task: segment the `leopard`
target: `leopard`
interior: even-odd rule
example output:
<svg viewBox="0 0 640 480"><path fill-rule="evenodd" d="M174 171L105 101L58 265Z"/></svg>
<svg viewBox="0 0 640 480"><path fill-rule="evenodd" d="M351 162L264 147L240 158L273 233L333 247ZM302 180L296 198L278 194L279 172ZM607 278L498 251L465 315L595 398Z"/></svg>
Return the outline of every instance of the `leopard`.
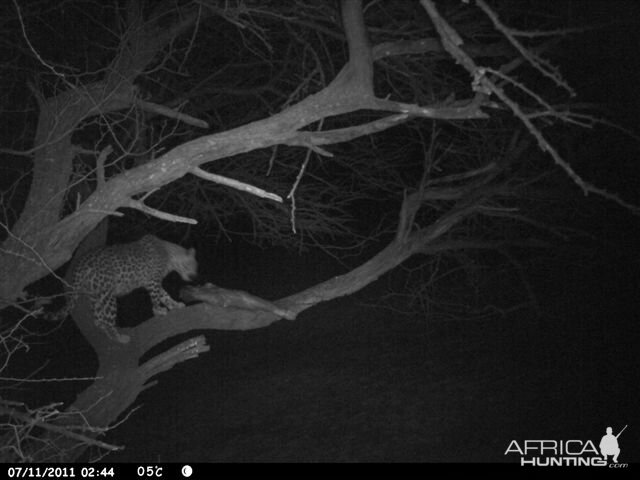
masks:
<svg viewBox="0 0 640 480"><path fill-rule="evenodd" d="M120 333L116 327L117 305L116 298L126 295L139 288L145 288L150 295L154 316L165 315L172 309L184 307L184 304L173 299L162 287L162 279L175 270L184 281L192 281L196 278L198 266L194 248L186 249L181 246L161 239L153 235L145 235L137 241L103 247L89 252L80 258L68 276L71 290L66 306L59 312L49 316L49 320L60 320L71 314L76 305L80 294L88 295L90 299L96 327L102 330L110 339L124 344L130 341L130 336Z"/></svg>

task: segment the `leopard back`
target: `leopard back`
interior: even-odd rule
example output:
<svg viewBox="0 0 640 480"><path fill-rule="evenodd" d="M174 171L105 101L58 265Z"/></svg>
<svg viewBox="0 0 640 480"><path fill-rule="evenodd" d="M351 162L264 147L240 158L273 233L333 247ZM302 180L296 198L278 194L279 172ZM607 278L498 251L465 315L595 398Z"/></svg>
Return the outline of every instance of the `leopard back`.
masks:
<svg viewBox="0 0 640 480"><path fill-rule="evenodd" d="M177 271L184 280L191 280L197 275L197 263L194 249L186 249L178 245L160 239L151 235L147 235L139 240L131 243L108 246L87 253L79 260L70 275L72 289L67 306L54 317L59 318L71 314L77 302L78 295L85 294L90 297L93 305L96 325L111 332L115 337L116 298L127 294L138 288L145 288L150 294L155 314L164 314L169 310L183 305L171 298L161 285L163 278L172 271Z"/></svg>

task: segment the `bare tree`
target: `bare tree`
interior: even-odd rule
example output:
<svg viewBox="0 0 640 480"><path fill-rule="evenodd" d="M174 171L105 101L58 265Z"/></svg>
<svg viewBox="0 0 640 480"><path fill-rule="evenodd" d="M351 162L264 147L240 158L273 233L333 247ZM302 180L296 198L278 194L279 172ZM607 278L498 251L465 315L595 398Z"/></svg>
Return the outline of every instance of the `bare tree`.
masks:
<svg viewBox="0 0 640 480"><path fill-rule="evenodd" d="M29 189L25 201L9 196L20 188L6 188L3 244L0 248L0 297L5 305L23 311L22 321L36 312L32 297L26 299L25 288L66 264L82 240L106 218L127 216L134 210L163 221L189 225L207 221L227 229L232 214L244 213L261 237L284 241L295 232L323 245L324 236L354 234L348 226L353 205L380 196L397 199L395 220L369 235L389 242L380 252L354 270L273 303L293 319L302 311L326 300L353 293L417 254L432 257L448 251L499 247L508 243L531 247L544 246L544 240L509 234L509 224L518 223L559 236L560 230L536 218L535 210L521 208L530 192L549 193L549 188L537 188L549 178L550 157L578 187L638 214L637 207L578 175L548 133L548 125L593 126L596 118L570 109L566 100L575 94L556 67L543 56L569 29L518 30L502 19L505 12L479 0L473 5L375 1L343 0L338 10L331 2L185 2L105 7L79 2L77 7L96 22L108 48L91 50L83 60L87 68L78 74L78 58L47 59L30 29L34 17L48 14L35 3L15 1L4 8L5 24L22 35L19 52L32 63L28 91L38 110L25 111L24 118L38 118L3 154L29 162ZM71 404L36 419L19 405L6 404L3 411L20 435L8 438L7 458L43 461L76 459L92 444L108 451L116 448L96 440L152 382L151 377L209 350L203 336L195 336L138 365L142 356L165 340L196 329L252 329L267 325L282 317L272 311L215 305L216 291L203 287L185 291L185 297L206 302L151 319L126 332L134 341L125 345L113 344L96 328L87 300L81 300L72 317L98 355L100 366L94 383ZM2 329L8 352L20 342L14 324ZM516 74L524 69L524 78L543 79L547 86L536 89ZM330 162L339 173L322 178L322 162ZM20 428L27 424L42 429L36 434ZM214 42L227 37L231 46L221 47ZM156 195L170 185L171 195ZM211 62L193 60L210 54Z"/></svg>

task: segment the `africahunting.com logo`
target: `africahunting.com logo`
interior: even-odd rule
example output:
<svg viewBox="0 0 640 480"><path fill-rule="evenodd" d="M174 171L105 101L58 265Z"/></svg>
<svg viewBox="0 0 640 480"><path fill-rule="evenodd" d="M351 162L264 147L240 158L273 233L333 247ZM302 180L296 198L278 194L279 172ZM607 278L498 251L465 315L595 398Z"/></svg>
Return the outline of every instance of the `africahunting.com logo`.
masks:
<svg viewBox="0 0 640 480"><path fill-rule="evenodd" d="M626 425L614 436L612 427L606 427L606 434L602 436L598 446L591 440L527 440L519 441L513 439L503 455L520 455L520 465L541 466L602 466L612 468L628 468L628 463L617 463L621 452L618 438L628 426Z"/></svg>

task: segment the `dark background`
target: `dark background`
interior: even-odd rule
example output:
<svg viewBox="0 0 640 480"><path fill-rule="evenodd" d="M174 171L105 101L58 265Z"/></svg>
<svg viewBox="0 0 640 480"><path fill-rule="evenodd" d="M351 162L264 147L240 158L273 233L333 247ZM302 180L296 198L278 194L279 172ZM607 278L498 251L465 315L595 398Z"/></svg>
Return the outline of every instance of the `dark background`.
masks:
<svg viewBox="0 0 640 480"><path fill-rule="evenodd" d="M281 321L267 328L246 332L205 332L212 351L158 376L159 383L138 398L136 410L103 439L127 448L105 458L109 461L515 461L503 454L512 439L592 440L596 445L608 425L616 432L629 425L620 438L620 462L640 461L638 326L640 271L640 219L611 203L590 197L582 199L586 208L576 223L594 236L589 240L561 242L551 256L525 255L524 264L541 311L523 310L481 321L458 320L399 315L381 305L381 299L403 275L393 271L354 296L322 304L303 313L296 322ZM269 299L279 298L346 271L346 266L319 252L298 253L279 248L256 248L242 242L205 242L196 230L192 234L205 280L230 288L239 288ZM586 101L605 103L619 123L637 127L640 36L630 7L630 24L593 36L574 46L575 54L563 70ZM577 163L588 178L630 199L638 199L638 149L631 139L623 144L606 129L596 129ZM95 373L95 356L68 319L50 343L34 345L29 353L13 359L24 369L47 362L39 376L89 376ZM22 386L15 392L26 401L72 401L84 384L70 382L41 389ZM483 287L487 300L512 294L515 276L495 277L487 261L486 275L491 278ZM583 2L594 18L605 18L609 8L628 8L629 2ZM143 294L122 302L129 313L146 301ZM567 182L568 195L576 195L577 187ZM366 259L349 259L350 267Z"/></svg>

